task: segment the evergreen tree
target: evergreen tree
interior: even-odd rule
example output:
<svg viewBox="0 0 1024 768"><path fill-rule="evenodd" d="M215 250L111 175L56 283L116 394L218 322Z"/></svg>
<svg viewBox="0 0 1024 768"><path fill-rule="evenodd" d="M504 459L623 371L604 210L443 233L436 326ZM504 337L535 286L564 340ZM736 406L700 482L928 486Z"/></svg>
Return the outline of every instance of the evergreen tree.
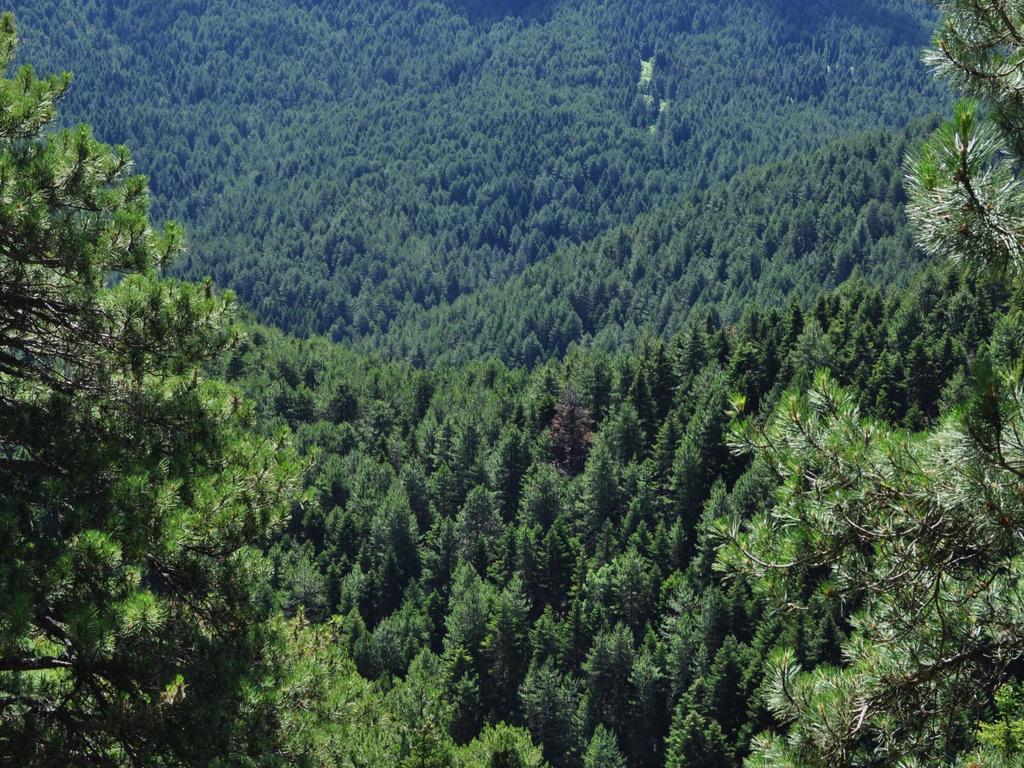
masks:
<svg viewBox="0 0 1024 768"><path fill-rule="evenodd" d="M580 532L586 542L592 543L606 525L617 523L619 515L619 505L620 495L616 475L615 464L606 439L601 435L595 442L594 448L587 459L585 470L581 476L581 487L580 514L577 523Z"/></svg>
<svg viewBox="0 0 1024 768"><path fill-rule="evenodd" d="M1012 672L1011 661L1022 656L1021 531L1024 400L1020 367L996 371L983 351L973 362L974 393L934 431L912 436L862 418L853 396L822 372L807 396L789 394L765 428L747 420L736 429L735 441L765 457L784 482L776 508L747 525L723 523L721 531L732 543L723 550L722 565L747 571L766 595L790 601L794 580L809 571L829 574L823 590L840 590L861 605L844 648L845 665L803 671L791 649L777 653L769 700L776 716L790 727L785 735L764 735L756 741L752 766L849 765L866 761L942 762L971 747L974 725ZM971 101L958 103L952 117L909 163L910 214L923 249L978 275L1020 277L1024 195L1017 179L1024 147L1021 102L1012 65L1024 52L1021 9L1005 2L938 2L944 16L930 60L940 74L986 105L988 114Z"/></svg>
<svg viewBox="0 0 1024 768"><path fill-rule="evenodd" d="M267 692L247 704L249 714L280 694L278 721L288 720L287 692L275 686L267 656L282 637L267 623L269 606L263 586L267 565L258 549L284 519L296 494L300 466L283 436L263 440L250 433L252 410L234 390L205 378L197 366L221 353L234 339L231 297L213 294L209 285L186 286L159 278L181 245L180 229L151 230L145 180L130 175L129 152L97 143L86 127L60 131L49 129L69 78L39 79L26 67L0 82L0 241L0 591L5 597L0 610L0 762L21 765L209 764L214 757L230 760L242 746L233 736L246 688ZM9 69L16 44L12 17L0 20L0 60ZM252 741L273 754L284 735L256 727Z"/></svg>
<svg viewBox="0 0 1024 768"><path fill-rule="evenodd" d="M726 746L725 739L716 722L709 723L696 712L688 712L682 705L677 710L669 738L666 768L724 768L733 764Z"/></svg>
<svg viewBox="0 0 1024 768"><path fill-rule="evenodd" d="M540 664L531 666L520 690L520 696L525 723L537 742L543 745L545 756L554 766L577 766L583 743L581 703L582 699L579 682L559 671L550 658Z"/></svg>
<svg viewBox="0 0 1024 768"><path fill-rule="evenodd" d="M626 762L619 748L615 734L602 725L598 725L591 739L584 758L584 768L626 768Z"/></svg>
<svg viewBox="0 0 1024 768"><path fill-rule="evenodd" d="M625 734L633 692L630 679L634 660L634 641L628 629L620 624L597 635L583 667L587 677L587 702L589 719L592 724L604 723L618 734Z"/></svg>
<svg viewBox="0 0 1024 768"><path fill-rule="evenodd" d="M527 444L521 431L518 427L513 426L503 431L489 465L489 477L491 485L499 503L503 520L507 522L513 518L518 507L522 491L523 479L530 462Z"/></svg>
<svg viewBox="0 0 1024 768"><path fill-rule="evenodd" d="M556 466L563 472L571 476L578 475L584 467L592 438L593 421L590 412L582 403L576 390L569 385L556 405L554 418L551 425L550 433Z"/></svg>
<svg viewBox="0 0 1024 768"><path fill-rule="evenodd" d="M483 645L483 655L487 662L487 691L489 699L494 702L492 709L495 720L507 719L518 710L517 694L526 672L527 654L528 605L524 596L522 580L515 575L507 586L496 596Z"/></svg>

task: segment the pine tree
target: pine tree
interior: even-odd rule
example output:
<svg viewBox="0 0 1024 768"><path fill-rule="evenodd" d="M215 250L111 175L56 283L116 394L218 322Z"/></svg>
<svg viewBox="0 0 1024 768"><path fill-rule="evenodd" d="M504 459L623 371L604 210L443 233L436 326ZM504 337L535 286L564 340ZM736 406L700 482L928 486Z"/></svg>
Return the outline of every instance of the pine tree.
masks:
<svg viewBox="0 0 1024 768"><path fill-rule="evenodd" d="M709 723L696 712L688 711L682 703L677 709L668 742L667 768L725 768L733 764L721 730L715 722Z"/></svg>
<svg viewBox="0 0 1024 768"><path fill-rule="evenodd" d="M587 696L588 716L592 724L603 723L621 735L625 732L633 692L630 679L634 658L634 644L632 636L628 629L621 624L597 635L584 663L583 668L587 676Z"/></svg>
<svg viewBox="0 0 1024 768"><path fill-rule="evenodd" d="M602 725L597 725L584 757L584 768L626 768L626 762L620 750L615 734Z"/></svg>
<svg viewBox="0 0 1024 768"><path fill-rule="evenodd" d="M580 533L586 543L592 543L604 526L610 523L614 526L618 520L620 495L613 458L606 439L602 435L595 442L594 448L587 459L585 470L581 477L580 515L577 524Z"/></svg>
<svg viewBox="0 0 1024 768"><path fill-rule="evenodd" d="M495 503L494 495L483 486L478 486L469 493L456 519L456 532L459 556L463 561L470 564L480 573L486 573L487 566L491 562L497 539L503 528Z"/></svg>
<svg viewBox="0 0 1024 768"><path fill-rule="evenodd" d="M205 378L198 366L221 354L235 340L231 296L214 294L209 284L188 286L160 278L181 247L182 233L174 224L157 234L149 223L146 181L132 175L128 151L99 144L85 126L64 131L50 128L69 77L39 79L26 66L0 84L0 465L0 763L20 765L208 764L216 756L231 760L241 692L249 686L281 699L277 721L290 716L264 653L288 652L285 638L269 625L264 579L268 565L258 550L283 520L296 496L301 466L282 435L267 441L250 432L252 409L234 390ZM0 58L6 71L15 53L15 28L10 14L0 20ZM260 728L253 740L272 752L279 736ZM247 711L259 710L268 700L254 695Z"/></svg>
<svg viewBox="0 0 1024 768"><path fill-rule="evenodd" d="M487 628L487 634L483 642L483 655L487 662L487 695L491 702L495 720L511 719L518 710L517 692L526 672L527 656L528 605L524 596L522 580L516 575L496 597Z"/></svg>
<svg viewBox="0 0 1024 768"><path fill-rule="evenodd" d="M1007 381L976 370L982 389L970 406L948 418L936 432L911 436L862 419L851 396L822 374L806 399L791 394L764 434L747 424L740 431L784 478L788 467L800 466L810 482L786 483L777 509L756 519L742 535L734 525L721 531L735 543L722 553L722 561L749 571L765 594L782 600L798 570L828 568L832 584L865 596L844 654L849 662L841 669L822 667L803 674L791 652L778 654L771 703L781 720L794 723L787 738L792 749L816 755L814 764L848 764L865 750L891 749L902 758L916 754L927 760L965 746L960 739L1006 673L1006 660L1024 651L1019 630L1024 620L1024 604L1017 597L1021 573L1015 565L1022 494L1016 467L1024 448L1014 435L1024 421L1018 375ZM758 744L766 765L788 765L788 747L770 738Z"/></svg>
<svg viewBox="0 0 1024 768"><path fill-rule="evenodd" d="M861 417L854 397L821 372L808 394L790 393L765 427L748 420L735 428L735 442L764 458L783 481L776 507L745 525L724 520L719 529L728 542L718 565L746 573L761 593L784 603L801 604L794 587L809 573L828 574L820 590L858 599L842 666L802 670L791 649L776 653L768 700L777 718L789 728L784 734L765 734L756 740L750 766L837 765L886 762L937 764L971 748L974 725L1012 673L1011 662L1024 655L1021 544L1024 528L1024 390L1020 368L995 370L982 349L973 362L974 393L931 432L913 436ZM1001 0L945 0L937 3L944 16L929 60L940 75L980 102L958 102L953 117L908 163L909 213L923 249L986 279L994 275L1019 281L1024 263L1024 193L1018 177L1024 144L1024 118L1016 65L1024 53L1024 10Z"/></svg>
<svg viewBox="0 0 1024 768"><path fill-rule="evenodd" d="M556 668L552 660L548 659L541 664L531 666L520 690L523 716L527 726L537 742L543 745L545 757L556 767L576 765L581 752L582 735L581 696L579 683Z"/></svg>
<svg viewBox="0 0 1024 768"><path fill-rule="evenodd" d="M524 476L529 465L529 452L525 437L517 427L511 426L504 429L489 463L489 473L490 484L499 504L503 520L509 522L514 516L520 501Z"/></svg>
<svg viewBox="0 0 1024 768"><path fill-rule="evenodd" d="M400 481L394 480L374 515L368 539L369 544L372 611L366 616L374 623L397 608L402 600L402 592L411 579L419 574L419 560L416 544L418 537L418 530L404 487Z"/></svg>
<svg viewBox="0 0 1024 768"><path fill-rule="evenodd" d="M455 764L459 768L545 768L542 751L531 742L529 735L521 729L502 724L497 726L487 726L473 742L458 751Z"/></svg>

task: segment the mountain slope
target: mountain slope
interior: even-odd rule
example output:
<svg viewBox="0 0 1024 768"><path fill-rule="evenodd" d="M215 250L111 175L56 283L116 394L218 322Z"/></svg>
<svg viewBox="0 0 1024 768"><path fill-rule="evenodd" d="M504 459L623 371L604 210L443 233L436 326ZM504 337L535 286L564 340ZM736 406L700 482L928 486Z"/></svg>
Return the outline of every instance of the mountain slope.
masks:
<svg viewBox="0 0 1024 768"><path fill-rule="evenodd" d="M902 284L922 261L905 220L902 160L920 132L915 130L909 135L877 133L842 141L813 153L753 170L675 204L661 208L582 246L570 246L501 284L486 287L446 305L394 322L388 335L367 339L367 346L385 349L391 355L417 361L455 363L493 353L514 364L532 365L547 356L562 354L573 342L595 341L603 347L627 347L647 330L668 337L679 330L689 318L711 312L727 323L736 320L746 305L781 306L794 294L805 303L847 279L855 271L874 285Z"/></svg>
<svg viewBox="0 0 1024 768"><path fill-rule="evenodd" d="M219 284L236 289L261 317L298 333L327 332L340 339L382 335L394 322L508 278L566 246L583 242L687 193L762 163L812 149L844 134L877 126L898 126L939 106L938 94L919 61L931 17L924 4L903 1L639 0L522 3L276 0L259 4L224 0L73 2L69 0L16 0L25 40L23 56L43 70L70 68L78 74L64 114L93 123L102 139L128 142L152 181L158 215L184 219L193 239L186 275L212 274Z"/></svg>

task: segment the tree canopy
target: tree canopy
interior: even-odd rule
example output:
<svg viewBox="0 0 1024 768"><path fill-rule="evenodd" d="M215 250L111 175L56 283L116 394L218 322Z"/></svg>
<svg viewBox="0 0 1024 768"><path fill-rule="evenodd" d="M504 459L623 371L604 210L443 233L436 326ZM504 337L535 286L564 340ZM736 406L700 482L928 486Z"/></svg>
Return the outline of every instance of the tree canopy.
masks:
<svg viewBox="0 0 1024 768"><path fill-rule="evenodd" d="M807 152L842 137L882 127L900 131L910 119L940 109L943 100L919 59L934 17L927 5L909 0L798 0L639 0L509 3L428 0L342 3L283 0L260 2L17 0L11 4L26 28L25 56L38 65L75 71L79 83L66 104L71 119L89 121L105 139L130 143L153 186L156 218L176 217L188 225L192 246L178 267L180 274L235 290L260 319L301 335L320 333L421 363L444 358L444 343L419 343L418 329L424 320L441 327L453 317L435 318L460 297L479 297L478 319L508 311L490 286L508 286L517 295L513 312L539 313L546 308L513 282L526 268L741 172ZM537 333L538 354L505 354L512 333L488 334L472 353L498 351L513 364L561 354L573 333L562 301L549 319L556 339ZM583 319L588 334L621 322L643 325L652 307L626 305L623 319ZM601 266L592 293L621 279L611 264ZM563 259L553 267L558 281L584 278ZM477 327L467 323L457 331L471 344ZM705 279L699 260L688 272L697 283ZM743 251L732 258L738 269L753 255ZM693 301L686 294L664 299L665 305ZM755 292L743 285L732 306Z"/></svg>
<svg viewBox="0 0 1024 768"><path fill-rule="evenodd" d="M149 224L146 180L132 175L128 152L98 143L87 128L48 130L69 78L39 78L25 66L0 83L0 594L0 763L24 766L87 765L319 766L357 760L364 765L393 765L395 755L417 756L424 747L401 731L419 719L361 679L327 632L276 615L265 548L303 498L301 461L286 432L257 433L252 406L233 388L203 371L238 340L230 295L161 277L168 262L182 247L178 226L157 234ZM536 751L520 731L495 727L460 752L439 722L431 741L447 765L540 765ZM4 69L10 67L16 42L12 16L0 19L0 53ZM360 720L383 724L367 734Z"/></svg>
<svg viewBox="0 0 1024 768"><path fill-rule="evenodd" d="M39 766L642 768L1019 764L1024 736L1021 557L1024 486L1024 307L1019 70L1024 18L1011 3L944 0L930 65L966 98L929 140L927 122L906 123L938 101L913 52L933 14L908 2L484 2L196 4L22 2L30 34L19 55L12 16L0 19L0 629L0 764ZM131 137L155 184L136 174L129 153L59 119L59 104L95 118L103 137ZM81 70L77 97L67 76L40 78L18 58L59 54ZM192 227L189 249L179 224L152 224L176 214Z"/></svg>

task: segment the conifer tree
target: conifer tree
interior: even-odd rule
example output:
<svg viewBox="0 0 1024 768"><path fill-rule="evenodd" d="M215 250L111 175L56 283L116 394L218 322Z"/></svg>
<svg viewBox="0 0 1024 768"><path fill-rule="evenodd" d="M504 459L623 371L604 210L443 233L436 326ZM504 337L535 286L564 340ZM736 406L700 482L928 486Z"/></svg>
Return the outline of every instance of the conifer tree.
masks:
<svg viewBox="0 0 1024 768"><path fill-rule="evenodd" d="M598 725L595 729L584 758L584 768L626 768L626 762L620 750L615 734L602 725Z"/></svg>
<svg viewBox="0 0 1024 768"><path fill-rule="evenodd" d="M634 658L634 645L632 636L626 627L620 624L601 633L595 638L583 668L587 676L587 695L588 713L593 724L603 723L619 733L624 733L629 713L632 690L630 679Z"/></svg>
<svg viewBox="0 0 1024 768"><path fill-rule="evenodd" d="M209 285L184 285L161 279L165 266L181 249L181 231L173 225L158 233L149 225L146 180L132 175L128 151L99 144L87 128L50 129L69 77L37 78L28 66L0 81L0 487L0 747L0 763L19 765L106 765L209 764L215 755L231 761L237 720L268 703L257 695L241 701L248 686L281 696L277 722L287 718L285 689L276 688L266 656L280 637L267 623L266 564L258 549L286 516L297 493L300 465L282 437L261 440L250 433L251 409L232 389L206 379L198 367L227 348L234 339L231 296L214 294ZM17 41L12 16L0 19L0 66L9 70ZM271 734L262 746L272 755L277 737Z"/></svg>
<svg viewBox="0 0 1024 768"><path fill-rule="evenodd" d="M557 669L550 658L541 663L531 666L520 689L520 697L524 718L528 728L537 742L543 745L545 756L554 766L568 766L577 764L581 750L583 724L582 720L580 687L577 681Z"/></svg>
<svg viewBox="0 0 1024 768"><path fill-rule="evenodd" d="M578 475L584 468L592 436L593 420L588 409L583 405L575 388L568 386L556 406L550 432L557 467L566 474L573 476Z"/></svg>
<svg viewBox="0 0 1024 768"><path fill-rule="evenodd" d="M715 722L708 723L701 715L681 705L677 710L675 720L668 741L667 768L725 768L732 762L721 730Z"/></svg>
<svg viewBox="0 0 1024 768"><path fill-rule="evenodd" d="M973 361L974 393L933 431L915 436L863 418L853 396L822 371L807 394L789 393L766 426L749 419L735 427L734 444L762 456L782 480L775 508L750 522L722 521L719 532L728 540L718 565L750 576L760 592L786 606L805 604L799 586L807 574L826 575L818 594L844 597L855 610L842 666L802 670L791 649L777 652L768 703L788 730L756 739L750 766L842 766L879 763L940 764L972 749L977 721L990 706L996 691L1015 675L1013 664L1024 655L1024 601L1021 597L1024 526L1024 390L1020 368L994 369L982 348ZM1024 140L1018 68L1024 52L1024 8L999 0L937 2L944 16L929 60L938 72L975 100L957 103L953 117L908 163L909 211L923 249L987 280L994 275L1019 283L1024 261L1024 193L1018 180Z"/></svg>

